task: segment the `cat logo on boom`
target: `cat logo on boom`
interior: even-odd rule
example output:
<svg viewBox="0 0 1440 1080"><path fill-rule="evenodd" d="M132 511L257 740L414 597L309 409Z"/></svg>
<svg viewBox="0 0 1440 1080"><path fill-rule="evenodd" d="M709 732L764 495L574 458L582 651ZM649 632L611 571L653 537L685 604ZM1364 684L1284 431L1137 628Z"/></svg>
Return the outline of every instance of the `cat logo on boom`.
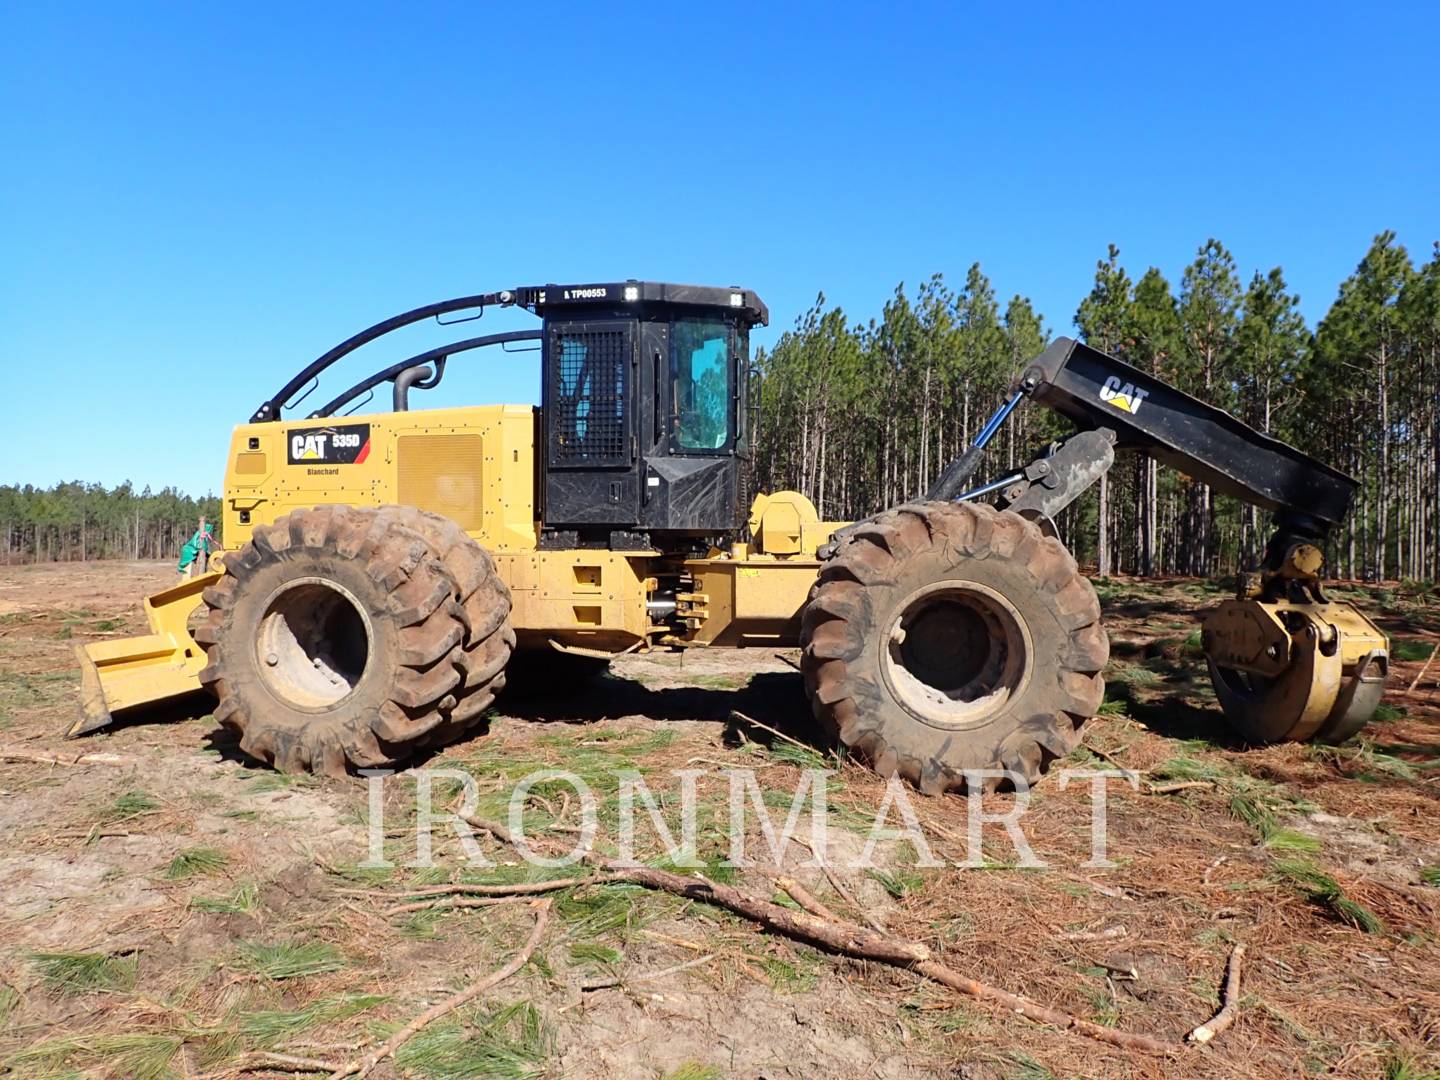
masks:
<svg viewBox="0 0 1440 1080"><path fill-rule="evenodd" d="M1138 413L1142 402L1149 394L1148 390L1136 387L1133 383L1121 381L1120 377L1112 375L1106 379L1099 391L1100 400L1132 414Z"/></svg>

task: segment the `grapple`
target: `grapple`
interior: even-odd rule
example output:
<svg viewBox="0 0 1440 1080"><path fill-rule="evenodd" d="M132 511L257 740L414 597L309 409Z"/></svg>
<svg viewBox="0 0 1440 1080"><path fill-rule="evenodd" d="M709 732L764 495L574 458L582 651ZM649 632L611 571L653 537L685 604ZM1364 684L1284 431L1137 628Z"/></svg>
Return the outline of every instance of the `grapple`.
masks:
<svg viewBox="0 0 1440 1080"><path fill-rule="evenodd" d="M1290 544L1276 569L1266 572L1258 585L1243 579L1238 598L1225 601L1204 622L1202 641L1215 692L1228 721L1247 741L1258 744L1285 741L1341 742L1360 730L1376 711L1388 673L1389 647L1385 634L1354 605L1325 597L1319 582L1320 553L1314 546Z"/></svg>

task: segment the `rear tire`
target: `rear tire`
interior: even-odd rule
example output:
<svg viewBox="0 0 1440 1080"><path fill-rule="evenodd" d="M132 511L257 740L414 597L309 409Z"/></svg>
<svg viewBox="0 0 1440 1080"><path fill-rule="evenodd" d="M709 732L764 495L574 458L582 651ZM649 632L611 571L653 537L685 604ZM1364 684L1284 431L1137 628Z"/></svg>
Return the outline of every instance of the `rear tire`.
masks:
<svg viewBox="0 0 1440 1080"><path fill-rule="evenodd" d="M349 769L392 765L420 747L448 741L476 722L493 699L513 637L508 625L509 598L487 555L450 521L410 508L321 507L292 513L254 531L251 541L225 561L225 575L203 594L210 614L194 636L208 651L208 665L199 677L217 696L216 719L239 733L243 751L286 772L314 771L341 776Z"/></svg>
<svg viewBox="0 0 1440 1080"><path fill-rule="evenodd" d="M885 777L898 773L930 795L966 787L966 770L1009 770L1032 782L1078 744L1080 725L1100 707L1108 646L1095 591L1064 547L1020 515L974 504L919 503L901 506L853 529L821 569L801 621L802 671L816 717L838 741L869 761Z"/></svg>

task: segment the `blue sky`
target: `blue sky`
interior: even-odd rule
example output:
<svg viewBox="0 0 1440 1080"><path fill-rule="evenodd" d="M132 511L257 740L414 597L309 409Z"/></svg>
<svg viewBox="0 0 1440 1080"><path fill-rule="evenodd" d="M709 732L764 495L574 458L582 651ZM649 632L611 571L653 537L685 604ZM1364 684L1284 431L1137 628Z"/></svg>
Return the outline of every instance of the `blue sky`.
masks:
<svg viewBox="0 0 1440 1080"><path fill-rule="evenodd" d="M435 299L521 284L634 277L750 286L771 305L770 341L822 291L857 318L874 316L894 285L941 272L958 283L977 259L1002 293L1031 295L1054 332L1065 332L1109 241L1135 274L1154 263L1173 278L1211 234L1231 247L1244 275L1280 263L1313 321L1379 229L1394 228L1417 257L1440 238L1440 84L1434 72L1440 20L1433 5L807 5L18 5L0 8L0 418L0 482L104 481L219 490L229 429L303 363L369 322ZM536 357L484 352L456 360L434 404L536 399ZM447 339L428 326L354 358L353 377ZM526 316L489 314L487 331L526 324Z"/></svg>

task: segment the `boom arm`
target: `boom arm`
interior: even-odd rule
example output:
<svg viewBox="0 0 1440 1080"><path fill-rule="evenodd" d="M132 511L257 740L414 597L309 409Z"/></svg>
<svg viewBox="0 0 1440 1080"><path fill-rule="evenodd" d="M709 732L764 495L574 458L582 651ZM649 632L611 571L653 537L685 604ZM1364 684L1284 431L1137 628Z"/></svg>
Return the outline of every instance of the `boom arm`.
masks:
<svg viewBox="0 0 1440 1080"><path fill-rule="evenodd" d="M1357 485L1353 479L1308 455L1179 390L1160 379L1079 342L1060 337L1027 367L1020 380L1033 400L1074 421L1082 429L1108 428L1116 432L1116 449L1135 449L1210 485L1215 490L1281 514L1286 520L1310 519L1322 535L1344 520Z"/></svg>

